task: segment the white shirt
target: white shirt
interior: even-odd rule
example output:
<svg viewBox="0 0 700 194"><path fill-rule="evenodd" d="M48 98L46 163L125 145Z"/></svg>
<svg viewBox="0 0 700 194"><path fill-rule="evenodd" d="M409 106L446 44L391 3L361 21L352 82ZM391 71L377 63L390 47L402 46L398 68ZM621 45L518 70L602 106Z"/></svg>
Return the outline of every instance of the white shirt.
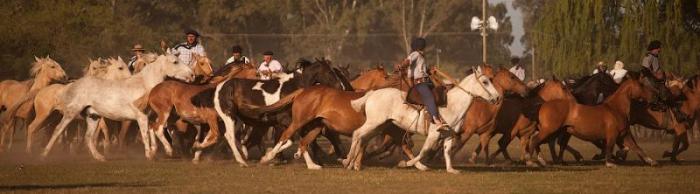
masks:
<svg viewBox="0 0 700 194"><path fill-rule="evenodd" d="M278 73L282 71L282 66L278 61L273 59L268 63L269 62L265 62L261 63L258 69L258 73L260 74L260 78L263 80L267 80L271 79L271 77L262 73L263 72L268 71L274 73Z"/></svg>
<svg viewBox="0 0 700 194"><path fill-rule="evenodd" d="M608 72L613 78L615 82L619 84L625 76L627 72L627 70L623 69L614 69Z"/></svg>
<svg viewBox="0 0 700 194"><path fill-rule="evenodd" d="M192 54L194 53L198 54L202 56L206 56L206 52L204 50L203 46L199 43L189 49L188 49L184 46L187 43L183 43L178 45L173 49L172 55L173 54L177 55L181 62L190 66L191 68L194 64Z"/></svg>
<svg viewBox="0 0 700 194"><path fill-rule="evenodd" d="M522 81L524 81L525 77L525 68L518 68L518 65L512 67L508 70L512 73Z"/></svg>
<svg viewBox="0 0 700 194"><path fill-rule="evenodd" d="M428 68L423 55L418 51L412 51L407 58L408 61L409 59L409 64L408 75L411 76L412 74L413 79L415 79L424 78L429 76L428 72Z"/></svg>

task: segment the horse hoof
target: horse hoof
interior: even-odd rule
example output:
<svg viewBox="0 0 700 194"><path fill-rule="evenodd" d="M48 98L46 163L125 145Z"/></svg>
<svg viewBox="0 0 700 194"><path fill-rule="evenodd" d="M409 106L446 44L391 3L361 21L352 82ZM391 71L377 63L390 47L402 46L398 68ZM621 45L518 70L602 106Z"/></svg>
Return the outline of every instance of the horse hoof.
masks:
<svg viewBox="0 0 700 194"><path fill-rule="evenodd" d="M399 160L399 164L398 162L397 167L401 168L405 168L408 167L407 162L404 160L400 161Z"/></svg>
<svg viewBox="0 0 700 194"><path fill-rule="evenodd" d="M662 156L664 158L666 158L673 157L672 153L669 151L664 151L664 152Z"/></svg>
<svg viewBox="0 0 700 194"><path fill-rule="evenodd" d="M350 163L349 159L343 159L340 161L344 167L349 167L349 163Z"/></svg>
<svg viewBox="0 0 700 194"><path fill-rule="evenodd" d="M245 163L239 163L239 167L245 168L250 167Z"/></svg>
<svg viewBox="0 0 700 194"><path fill-rule="evenodd" d="M417 169L421 171L425 171L429 170L429 168L421 163L422 162L418 162L413 165L417 168Z"/></svg>
<svg viewBox="0 0 700 194"><path fill-rule="evenodd" d="M529 167L538 167L540 166L535 163L536 162L531 161L527 160L529 161L526 161L526 166Z"/></svg>
<svg viewBox="0 0 700 194"><path fill-rule="evenodd" d="M295 158L293 159L300 159L301 157L301 153L297 152L298 153L295 153L293 157Z"/></svg>
<svg viewBox="0 0 700 194"><path fill-rule="evenodd" d="M196 165L201 163L200 160L194 159L193 158L192 163Z"/></svg>
<svg viewBox="0 0 700 194"><path fill-rule="evenodd" d="M452 169L447 169L447 172L453 174L459 174L462 172L460 170Z"/></svg>
<svg viewBox="0 0 700 194"><path fill-rule="evenodd" d="M616 168L617 166L617 165L611 162L606 162L605 165L606 167L611 168Z"/></svg>
<svg viewBox="0 0 700 194"><path fill-rule="evenodd" d="M322 166L318 165L310 165L306 167L308 168L306 169L313 170L321 170L322 168Z"/></svg>

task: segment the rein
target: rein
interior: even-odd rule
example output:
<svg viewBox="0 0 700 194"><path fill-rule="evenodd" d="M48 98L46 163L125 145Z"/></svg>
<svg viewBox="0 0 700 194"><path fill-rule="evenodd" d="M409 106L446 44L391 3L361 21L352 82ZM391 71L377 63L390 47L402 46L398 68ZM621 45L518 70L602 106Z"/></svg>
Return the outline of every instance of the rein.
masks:
<svg viewBox="0 0 700 194"><path fill-rule="evenodd" d="M435 69L436 73L441 76L447 79L451 82L454 83L454 87L459 89L463 92L470 96L474 97L478 96L470 92L460 86L459 87L458 81L447 74L443 72L438 69ZM481 87L488 95L490 97L494 96L486 89L486 87L478 80L481 76L485 76L482 74L476 74L476 71L474 71L476 78L475 78L477 82Z"/></svg>

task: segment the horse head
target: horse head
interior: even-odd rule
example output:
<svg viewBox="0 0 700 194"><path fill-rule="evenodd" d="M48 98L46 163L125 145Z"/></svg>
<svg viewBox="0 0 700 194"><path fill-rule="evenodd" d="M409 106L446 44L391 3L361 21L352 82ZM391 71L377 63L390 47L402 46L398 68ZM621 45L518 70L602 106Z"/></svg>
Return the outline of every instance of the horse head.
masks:
<svg viewBox="0 0 700 194"><path fill-rule="evenodd" d="M179 58L174 55L170 54L156 56L156 60L146 66L139 74L145 74L148 80L150 76L155 76L150 79L161 79L167 77L171 77L189 82L193 81L195 77L193 72L191 68L186 64L179 60ZM155 54L147 54L144 56L153 55Z"/></svg>
<svg viewBox="0 0 700 194"><path fill-rule="evenodd" d="M500 67L498 67L496 73L494 77L493 82L497 89L502 93L506 91L516 92L523 97L525 97L527 93L527 86L518 78L514 74L508 70Z"/></svg>
<svg viewBox="0 0 700 194"><path fill-rule="evenodd" d="M558 80L552 79L553 80L548 80L543 83L539 86L532 90L530 96L537 95L541 97L544 101L548 101L556 99L569 99L573 98L569 92L565 84Z"/></svg>
<svg viewBox="0 0 700 194"><path fill-rule="evenodd" d="M65 72L59 64L48 56L44 58L39 58L35 56L35 61L30 71L31 76L39 80L59 81L63 81L67 80L67 76Z"/></svg>
<svg viewBox="0 0 700 194"><path fill-rule="evenodd" d="M346 77L337 68L333 68L330 61L322 58L320 59L317 58L313 63L305 59L299 59L297 63L298 70L300 70L301 82L303 87L305 87L317 84L322 84L326 85L340 89L348 90L352 90L352 87Z"/></svg>
<svg viewBox="0 0 700 194"><path fill-rule="evenodd" d="M469 75L460 83L458 88L462 88L479 97L493 104L499 101L501 95L495 87L490 78L484 74L481 64L472 70L473 73ZM470 80L476 82L473 84L467 84Z"/></svg>
<svg viewBox="0 0 700 194"><path fill-rule="evenodd" d="M654 98L658 93L658 90L653 87L653 86L644 80L648 80L644 76L640 74L640 76L636 78L630 77L622 82L619 87L618 91L622 92L626 92L626 93L630 99L637 99L648 102L653 102Z"/></svg>
<svg viewBox="0 0 700 194"><path fill-rule="evenodd" d="M199 76L210 77L213 75L213 69L211 65L211 61L207 56L203 56L196 53L192 55L195 62L194 66L192 68L195 75L195 76Z"/></svg>
<svg viewBox="0 0 700 194"><path fill-rule="evenodd" d="M106 62L105 68L104 75L101 76L101 78L113 80L119 80L129 78L131 75L126 64L122 59L121 57L117 57L116 59L114 58L108 58Z"/></svg>

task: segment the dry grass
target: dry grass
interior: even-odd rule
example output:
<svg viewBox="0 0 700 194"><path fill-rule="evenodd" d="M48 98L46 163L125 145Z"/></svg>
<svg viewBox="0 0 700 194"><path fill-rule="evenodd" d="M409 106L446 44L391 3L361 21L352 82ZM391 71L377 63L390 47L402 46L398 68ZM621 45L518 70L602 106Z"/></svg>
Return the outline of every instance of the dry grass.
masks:
<svg viewBox="0 0 700 194"><path fill-rule="evenodd" d="M152 162L143 160L138 152L103 163L92 161L86 155L70 156L52 156L52 161L38 161L35 157L21 154L3 155L0 161L0 192L28 192L113 193L173 193L370 193L694 193L700 190L700 154L693 144L689 150L681 156L686 159L682 164L672 164L662 159L662 167L647 167L634 157L617 168L606 168L599 162L588 161L584 164L576 164L569 166L555 166L543 168L527 168L520 165L498 164L492 167L481 165L463 165L463 173L458 175L448 174L443 170L420 172L413 168L401 169L391 167L371 166L359 172L345 170L333 163L320 171L306 170L302 162L278 166L255 166L243 169L230 160L206 162L198 165L182 160L163 160ZM662 152L670 146L670 142L645 142L641 146L658 159ZM582 151L587 158L597 151L589 144L574 141L574 146ZM519 156L515 142L511 146L512 156ZM472 150L474 140L467 147Z"/></svg>

